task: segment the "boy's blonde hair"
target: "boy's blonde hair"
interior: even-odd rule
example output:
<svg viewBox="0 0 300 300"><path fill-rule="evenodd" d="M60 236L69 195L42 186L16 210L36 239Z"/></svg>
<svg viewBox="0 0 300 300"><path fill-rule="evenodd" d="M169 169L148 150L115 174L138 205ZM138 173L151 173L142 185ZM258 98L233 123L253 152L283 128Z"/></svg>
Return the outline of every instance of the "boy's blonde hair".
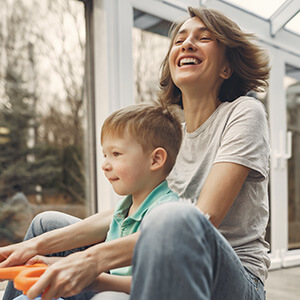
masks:
<svg viewBox="0 0 300 300"><path fill-rule="evenodd" d="M167 159L164 168L166 175L169 174L175 163L177 155L179 151L182 139L182 130L180 122L176 114L165 108L159 105L147 104L139 104L135 105L132 105L113 112L105 121L102 127L101 134L101 145L107 136L122 136L127 129L132 136L142 147L145 152L153 151L156 148L160 147L165 149L167 153Z"/></svg>

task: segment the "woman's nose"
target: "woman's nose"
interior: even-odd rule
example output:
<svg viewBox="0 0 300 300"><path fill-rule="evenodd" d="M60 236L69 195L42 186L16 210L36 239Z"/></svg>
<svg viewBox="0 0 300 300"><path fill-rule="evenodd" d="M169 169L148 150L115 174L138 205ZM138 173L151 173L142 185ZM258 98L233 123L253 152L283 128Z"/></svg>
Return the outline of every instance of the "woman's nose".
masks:
<svg viewBox="0 0 300 300"><path fill-rule="evenodd" d="M192 51L196 50L196 46L191 38L187 38L187 40L186 38L182 44L182 50L185 51Z"/></svg>

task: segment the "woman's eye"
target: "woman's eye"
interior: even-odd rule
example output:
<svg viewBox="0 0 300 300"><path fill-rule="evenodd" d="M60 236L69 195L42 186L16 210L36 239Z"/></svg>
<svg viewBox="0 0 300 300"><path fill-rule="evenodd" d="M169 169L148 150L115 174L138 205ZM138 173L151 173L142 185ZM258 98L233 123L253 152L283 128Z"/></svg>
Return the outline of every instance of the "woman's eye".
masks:
<svg viewBox="0 0 300 300"><path fill-rule="evenodd" d="M201 37L200 40L211 40L211 38L209 37Z"/></svg>
<svg viewBox="0 0 300 300"><path fill-rule="evenodd" d="M178 41L175 41L175 45L178 45L182 43L184 41L180 40L176 40Z"/></svg>
<svg viewBox="0 0 300 300"><path fill-rule="evenodd" d="M117 157L121 155L121 153L117 152L113 152L113 156Z"/></svg>

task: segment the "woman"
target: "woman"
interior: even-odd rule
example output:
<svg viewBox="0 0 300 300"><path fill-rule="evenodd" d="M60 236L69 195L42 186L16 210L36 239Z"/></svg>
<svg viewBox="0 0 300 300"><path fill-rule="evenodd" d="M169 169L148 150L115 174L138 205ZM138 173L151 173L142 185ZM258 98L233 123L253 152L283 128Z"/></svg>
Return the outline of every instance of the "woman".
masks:
<svg viewBox="0 0 300 300"><path fill-rule="evenodd" d="M130 299L264 299L264 283L270 262L267 255L268 245L263 238L268 219L267 187L269 158L268 131L265 111L261 103L254 99L245 96L248 91L266 86L269 72L268 61L263 51L250 41L251 36L242 32L237 25L222 14L214 10L189 8L190 18L174 27L169 51L163 64L161 83L161 102L167 105L178 104L183 108L186 122L183 127L184 139L176 164L168 179L169 186L182 197L194 203L196 207L182 203L161 205L145 218L133 259L133 281ZM44 298L74 295L86 287L92 289L94 281L101 282L101 272L129 264L139 233L125 239L99 244L79 253L72 254L57 264L53 264L28 294L33 297L39 294L45 287L51 285ZM95 235L89 234L89 242L99 242L100 238L95 238L96 226L104 236L106 220L96 225L91 220L98 220L92 217L85 224L90 226ZM105 292L96 296L96 299L129 299L124 293ZM5 258L20 256L20 249L10 248L0 252ZM39 252L30 241L30 254L18 261L25 261ZM108 290L109 283L103 281L103 290ZM52 249L61 249L52 243ZM82 223L75 228L83 228ZM105 219L111 219L109 213ZM84 246L78 242L76 246ZM119 290L112 286L111 290ZM58 240L52 236L51 240Z"/></svg>
<svg viewBox="0 0 300 300"><path fill-rule="evenodd" d="M214 10L189 8L190 18L184 22L175 26L172 33L170 47L162 68L160 101L165 105L177 104L183 108L186 122L183 127L184 140L174 168L168 178L169 186L182 197L194 203L196 207L182 203L166 204L157 208L144 219L142 231L135 250L133 265L133 282L130 299L223 299L265 299L264 285L270 261L267 255L268 245L264 239L266 226L268 221L268 204L267 191L269 160L268 127L265 110L260 102L244 95L251 90L258 91L260 86L266 86L269 72L268 61L263 51L250 41L251 36L242 32L238 26L222 14ZM126 299L122 294L103 293L93 299Z"/></svg>
<svg viewBox="0 0 300 300"><path fill-rule="evenodd" d="M265 86L269 72L268 61L263 51L249 41L251 36L242 32L236 24L220 13L209 9L189 9L190 18L174 28L169 51L163 63L161 83L161 101L166 104L177 104L183 107L186 122L184 126L184 140L174 168L168 179L169 186L183 198L191 199L201 211L209 216L209 220L198 210L193 207L182 204L164 205L153 211L145 221L135 252L133 267L133 285L130 299L161 299L264 299L264 284L270 262L267 255L268 245L264 239L266 226L268 221L268 204L267 191L269 160L268 127L265 110L260 102L244 95L251 90L258 90L260 86Z"/></svg>

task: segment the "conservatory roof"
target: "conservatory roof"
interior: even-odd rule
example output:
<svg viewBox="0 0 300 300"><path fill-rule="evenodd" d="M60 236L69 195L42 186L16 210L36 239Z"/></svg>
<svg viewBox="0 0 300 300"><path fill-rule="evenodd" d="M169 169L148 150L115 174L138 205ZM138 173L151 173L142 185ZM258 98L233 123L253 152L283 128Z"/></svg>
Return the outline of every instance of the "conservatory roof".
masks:
<svg viewBox="0 0 300 300"><path fill-rule="evenodd" d="M300 58L300 0L130 0L135 8L134 15L134 25L142 29L166 35L169 22L178 21L178 17L182 14L186 13L188 6L204 6L217 9L223 12L236 22L244 31L254 33L260 41L269 46L283 51L292 55L298 59Z"/></svg>
<svg viewBox="0 0 300 300"><path fill-rule="evenodd" d="M300 36L300 0L253 0L249 1L241 0L223 0L223 2L226 2L246 11L252 13L257 16L269 21L270 23L271 34L274 35L283 28L292 32Z"/></svg>

